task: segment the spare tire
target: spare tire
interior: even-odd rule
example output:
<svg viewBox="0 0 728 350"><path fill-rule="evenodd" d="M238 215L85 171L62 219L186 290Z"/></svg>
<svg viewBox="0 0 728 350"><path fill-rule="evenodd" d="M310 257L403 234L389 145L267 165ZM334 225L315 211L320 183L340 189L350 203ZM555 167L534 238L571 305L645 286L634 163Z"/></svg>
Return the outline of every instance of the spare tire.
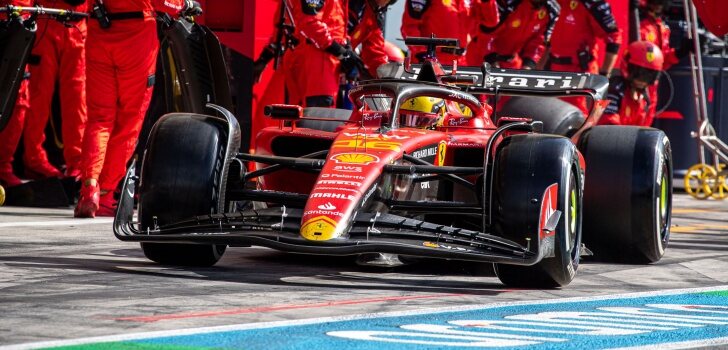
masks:
<svg viewBox="0 0 728 350"><path fill-rule="evenodd" d="M543 133L554 134L569 137L585 123L585 116L581 110L575 106L569 103L553 97L517 96L511 98L506 102L498 113L499 116L531 118L534 120L543 122L544 129Z"/></svg>

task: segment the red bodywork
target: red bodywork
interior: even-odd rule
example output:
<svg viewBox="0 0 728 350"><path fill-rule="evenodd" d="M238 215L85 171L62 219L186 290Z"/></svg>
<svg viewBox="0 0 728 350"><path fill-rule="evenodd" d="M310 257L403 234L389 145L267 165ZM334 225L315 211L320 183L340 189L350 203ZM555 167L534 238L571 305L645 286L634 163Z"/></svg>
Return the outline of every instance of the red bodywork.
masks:
<svg viewBox="0 0 728 350"><path fill-rule="evenodd" d="M265 156L305 157L313 151L328 150L325 163L319 175L290 170L278 171L258 178L258 187L263 190L299 193L308 196L301 220L300 233L303 238L314 241L346 238L351 219L366 203L369 196L383 183L391 180L392 190L385 195L386 199L401 201L437 200L437 189L424 185L412 187L412 181L405 176L386 174L384 169L388 164L404 164L403 154L423 159L436 166L471 166L484 163L482 158L464 160L454 155L466 149L483 151L497 128L490 118L492 110L487 104L467 100L453 88L450 101L445 96L447 111L437 125L430 128L399 127L393 118L400 110L392 103L389 110L370 110L368 104L362 101L366 94L379 91L366 85L361 88L353 89L350 95L356 106L349 120L331 132L296 126L296 117L291 125L265 128L257 136L255 155ZM438 64L433 64L434 72L437 77L446 75ZM598 113L585 121L587 126L596 125ZM598 101L596 105L599 113L604 107L606 101ZM470 109L470 113L464 113L458 104L463 104ZM584 157L579 155L581 167L584 168ZM580 133L573 135L573 143L578 140ZM448 85L434 85L438 88L448 89ZM395 96L381 92L377 95ZM495 150L500 139L494 143ZM549 208L544 207L541 211L546 212ZM258 163L258 168L265 167ZM504 136L512 134L507 131Z"/></svg>

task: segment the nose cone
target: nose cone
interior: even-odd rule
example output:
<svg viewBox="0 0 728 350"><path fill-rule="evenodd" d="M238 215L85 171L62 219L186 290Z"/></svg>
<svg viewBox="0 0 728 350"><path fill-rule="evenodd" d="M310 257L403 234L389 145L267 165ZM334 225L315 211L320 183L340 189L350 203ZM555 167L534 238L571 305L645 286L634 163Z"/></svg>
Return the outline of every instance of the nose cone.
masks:
<svg viewBox="0 0 728 350"><path fill-rule="evenodd" d="M365 194L376 182L385 163L380 155L360 152L343 152L332 154L322 170L316 184L311 192L303 213L300 235L307 240L322 241L345 237L351 218L366 198Z"/></svg>

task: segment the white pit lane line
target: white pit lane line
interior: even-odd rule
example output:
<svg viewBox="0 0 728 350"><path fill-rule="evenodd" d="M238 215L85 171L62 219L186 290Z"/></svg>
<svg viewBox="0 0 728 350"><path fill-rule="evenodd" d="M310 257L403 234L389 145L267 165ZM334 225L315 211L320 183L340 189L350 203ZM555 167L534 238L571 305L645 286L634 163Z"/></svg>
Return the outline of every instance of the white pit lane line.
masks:
<svg viewBox="0 0 728 350"><path fill-rule="evenodd" d="M7 222L0 222L0 228L13 227L32 227L55 226L78 226L83 225L102 224L106 224L113 223L114 218L110 217L101 217L103 218L83 219L55 220L56 221L29 221Z"/></svg>
<svg viewBox="0 0 728 350"><path fill-rule="evenodd" d="M101 336L82 338L47 341L0 346L0 350L23 350L99 343L128 341L155 338L203 334L207 333L261 329L279 327L319 324L332 322L390 317L421 315L494 308L508 306L539 305L609 300L616 299L629 299L645 297L663 296L727 290L728 285L720 285L711 287L665 290L584 297L562 298L546 300L539 300L508 302L463 306L456 306L406 311L375 313L284 321L279 321L192 328ZM631 350L636 349L675 349L710 346L721 347L728 345L728 337L713 338L685 341L669 342L653 345L616 348L611 349Z"/></svg>

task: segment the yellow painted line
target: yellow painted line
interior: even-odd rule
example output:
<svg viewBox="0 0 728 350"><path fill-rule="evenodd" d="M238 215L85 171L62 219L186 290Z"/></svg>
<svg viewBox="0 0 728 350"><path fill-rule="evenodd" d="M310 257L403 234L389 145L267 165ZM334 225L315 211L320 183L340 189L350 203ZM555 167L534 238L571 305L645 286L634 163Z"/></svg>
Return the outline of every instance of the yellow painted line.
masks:
<svg viewBox="0 0 728 350"><path fill-rule="evenodd" d="M728 225L723 225L701 224L696 225L686 226L672 226L670 232L673 233L707 233L703 231L711 230L715 230L724 231L718 233L728 233Z"/></svg>
<svg viewBox="0 0 728 350"><path fill-rule="evenodd" d="M704 209L687 209L689 208L683 209L675 209L675 207L672 211L673 214L682 214L699 213L716 212L716 210Z"/></svg>

